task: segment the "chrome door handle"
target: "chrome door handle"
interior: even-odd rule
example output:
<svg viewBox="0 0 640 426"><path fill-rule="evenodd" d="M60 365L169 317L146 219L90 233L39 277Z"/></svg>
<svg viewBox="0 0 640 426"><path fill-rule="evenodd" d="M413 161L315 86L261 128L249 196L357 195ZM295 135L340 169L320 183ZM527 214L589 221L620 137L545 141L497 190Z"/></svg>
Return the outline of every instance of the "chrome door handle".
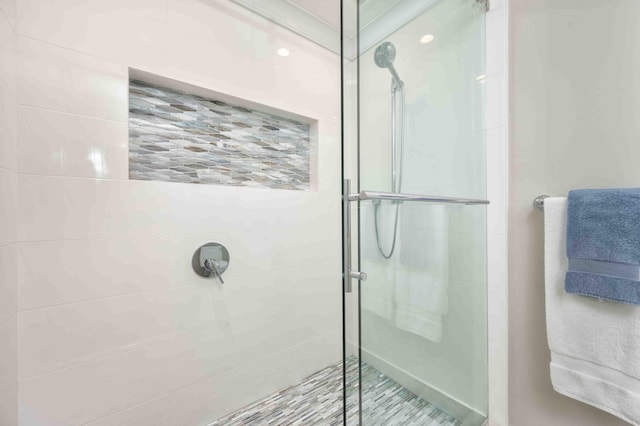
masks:
<svg viewBox="0 0 640 426"><path fill-rule="evenodd" d="M344 291L348 293L352 292L352 285L351 280L356 279L360 281L365 281L367 278L367 273L351 270L351 214L350 201L354 201L349 198L350 190L350 179L345 179L343 183L343 273Z"/></svg>
<svg viewBox="0 0 640 426"><path fill-rule="evenodd" d="M366 281L368 277L368 275L364 272L350 271L349 275L350 275L351 278L356 279L362 281Z"/></svg>

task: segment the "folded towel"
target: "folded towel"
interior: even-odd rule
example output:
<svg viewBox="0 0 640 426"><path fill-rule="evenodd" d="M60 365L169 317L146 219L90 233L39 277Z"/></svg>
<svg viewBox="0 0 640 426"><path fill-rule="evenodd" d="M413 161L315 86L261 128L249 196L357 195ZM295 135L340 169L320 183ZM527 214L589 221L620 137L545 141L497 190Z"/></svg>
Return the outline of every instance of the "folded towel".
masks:
<svg viewBox="0 0 640 426"><path fill-rule="evenodd" d="M397 327L436 342L441 342L443 328L442 319L448 310L448 272L449 268L448 219L447 207L439 205L416 205L407 204L402 206L402 212L399 233L395 289L396 310L395 321Z"/></svg>
<svg viewBox="0 0 640 426"><path fill-rule="evenodd" d="M369 278L361 288L361 307L366 310L394 323L397 328L413 333L435 342L440 342L442 338L442 316L448 312L448 216L446 207L433 205L421 205L406 203L400 207L395 251L391 259L384 259L378 251L374 226L374 207L372 203L361 203L361 236L362 270L367 272ZM395 213L395 203L382 203L378 208L379 233L382 247L387 252L392 244Z"/></svg>
<svg viewBox="0 0 640 426"><path fill-rule="evenodd" d="M394 293L395 270L396 264L385 260L378 251L375 233L375 207L372 202L360 203L360 227L361 231L360 250L362 257L360 269L368 274L367 282L361 288L361 307L387 320L393 320L395 306ZM391 203L382 203L378 207L378 219L379 233L384 249L388 250L392 242L395 210L395 205Z"/></svg>
<svg viewBox="0 0 640 426"><path fill-rule="evenodd" d="M640 189L586 189L570 191L568 201L567 242L566 250L569 261L569 270L566 275L565 288L567 292L630 304L640 304Z"/></svg>
<svg viewBox="0 0 640 426"><path fill-rule="evenodd" d="M545 204L545 290L548 343L551 353L550 375L554 389L558 392L606 411L635 425L640 425L640 337L640 309L627 305L611 303L602 303L594 299L576 297L564 291L564 276L568 266L568 260L566 256L567 198L547 198Z"/></svg>

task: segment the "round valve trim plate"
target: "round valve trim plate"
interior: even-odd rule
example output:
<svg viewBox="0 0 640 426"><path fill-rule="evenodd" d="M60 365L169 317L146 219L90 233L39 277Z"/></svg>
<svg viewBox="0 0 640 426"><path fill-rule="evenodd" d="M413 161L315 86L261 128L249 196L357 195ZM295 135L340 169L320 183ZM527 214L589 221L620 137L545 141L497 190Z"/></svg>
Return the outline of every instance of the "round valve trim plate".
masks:
<svg viewBox="0 0 640 426"><path fill-rule="evenodd" d="M192 267L195 273L203 277L212 277L212 271L208 270L204 267L204 259L214 260L216 263L217 269L220 274L224 273L227 268L228 268L230 259L229 253L225 246L216 242L209 242L198 247L194 252L192 259Z"/></svg>

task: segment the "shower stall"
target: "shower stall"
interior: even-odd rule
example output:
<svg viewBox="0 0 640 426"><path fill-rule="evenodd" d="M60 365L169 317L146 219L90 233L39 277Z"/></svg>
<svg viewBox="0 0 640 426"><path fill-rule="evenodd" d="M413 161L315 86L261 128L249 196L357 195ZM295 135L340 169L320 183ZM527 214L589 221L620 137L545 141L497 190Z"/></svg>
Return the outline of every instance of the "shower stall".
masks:
<svg viewBox="0 0 640 426"><path fill-rule="evenodd" d="M346 284L345 303L346 323L346 365L355 365L346 376L347 408L357 407L358 418L347 418L347 424L385 424L401 418L400 424L426 424L435 416L444 424L481 425L488 415L486 236L486 213L485 36L485 3L462 0L422 2L410 11L406 4L387 10L383 18L374 18L382 6L378 1L358 2L356 46L344 49L358 54L342 60L346 76L353 84L351 93L345 90L345 176L352 180L351 210L352 258L367 279Z"/></svg>
<svg viewBox="0 0 640 426"><path fill-rule="evenodd" d="M15 159L1 163L0 244L0 293L0 323L0 425L321 425L483 425L489 417L487 308L487 143L485 23L488 2L479 0L191 0L94 2L22 0L18 1L19 32L0 5L0 34L13 38L0 46L4 58L14 58L17 82L7 105L17 118Z"/></svg>

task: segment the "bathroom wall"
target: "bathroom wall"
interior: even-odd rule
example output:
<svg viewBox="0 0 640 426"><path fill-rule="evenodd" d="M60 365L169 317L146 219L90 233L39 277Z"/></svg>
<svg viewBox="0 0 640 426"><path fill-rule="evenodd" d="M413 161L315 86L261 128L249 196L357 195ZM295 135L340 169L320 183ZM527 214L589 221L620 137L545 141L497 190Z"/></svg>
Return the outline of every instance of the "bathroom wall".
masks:
<svg viewBox="0 0 640 426"><path fill-rule="evenodd" d="M510 424L520 426L622 426L625 422L601 411L553 391L549 377L549 355L545 325L543 267L543 214L532 208L532 200L539 194L563 196L572 188L597 187L639 187L640 177L637 160L640 156L639 134L640 92L640 25L640 3L633 0L606 2L595 0L511 0L510 22L512 140L510 162L509 237L510 335L509 372Z"/></svg>
<svg viewBox="0 0 640 426"><path fill-rule="evenodd" d="M341 359L341 314L339 57L225 0L104 0L95 2L19 0L16 14L18 57L18 194L17 261L19 289L17 327L20 356L20 424L122 424L187 425L204 424ZM307 192L128 180L128 67L135 68L317 120L316 188ZM210 241L225 243L232 259L223 284L196 276L191 269L191 256L197 245ZM9 311L4 326L14 326L16 316ZM11 176L11 163L3 164L2 176ZM275 54L283 46L292 53L287 58ZM15 236L2 237L2 246L15 240Z"/></svg>
<svg viewBox="0 0 640 426"><path fill-rule="evenodd" d="M380 317L365 310L362 317L363 345L383 362L410 373L421 382L446 394L483 414L490 408L492 424L506 425L506 309L506 265L503 261L506 248L505 203L506 98L506 1L492 2L492 9L486 15L486 27L480 17L479 6L471 2L442 2L387 38L397 46L395 66L407 87L407 146L403 192L483 198L491 199L490 207L449 208L447 229L449 273L449 312L444 318L443 342L435 343L399 330ZM360 58L361 94L361 188L389 190L389 73L374 64L372 51L367 51ZM487 363L491 368L491 397L487 396ZM435 37L430 44L420 44L419 37L429 33ZM374 285L375 275L371 273L362 287ZM416 233L430 225L416 222ZM427 216L433 207L420 207ZM487 360L487 338L491 341ZM487 315L491 321L487 333ZM403 209L416 208L403 204ZM443 232L440 228L428 232ZM374 231L361 229L362 233Z"/></svg>
<svg viewBox="0 0 640 426"><path fill-rule="evenodd" d="M492 0L486 16L486 60L487 90L486 94L487 120L487 165L486 169L487 183L487 196L491 203L487 209L487 302L489 406L489 424L493 426L508 426L508 403L509 399L508 384L508 284L507 243L508 233L507 218L509 141L509 111L508 107L509 87L508 15L510 6L510 0Z"/></svg>
<svg viewBox="0 0 640 426"><path fill-rule="evenodd" d="M16 151L17 126L16 77L16 55L15 10L9 2L0 2L0 424L10 426L16 425L18 420L17 331L16 313L17 309L16 243L17 239L17 174Z"/></svg>

